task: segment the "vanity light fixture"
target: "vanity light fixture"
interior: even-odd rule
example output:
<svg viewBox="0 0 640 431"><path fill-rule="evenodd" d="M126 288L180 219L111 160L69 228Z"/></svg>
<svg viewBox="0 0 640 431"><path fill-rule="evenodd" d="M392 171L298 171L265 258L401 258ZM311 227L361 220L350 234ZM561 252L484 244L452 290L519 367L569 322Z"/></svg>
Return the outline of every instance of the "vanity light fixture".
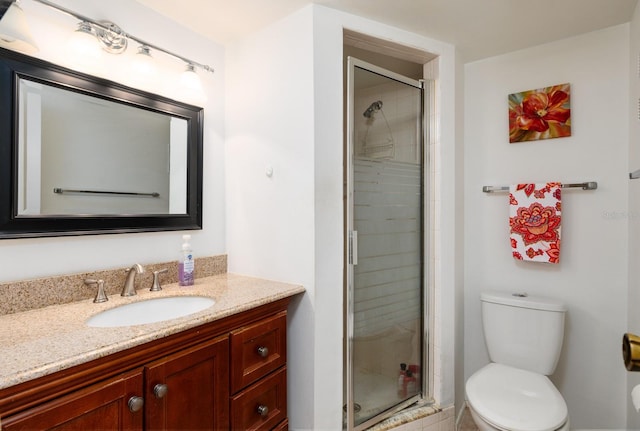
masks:
<svg viewBox="0 0 640 431"><path fill-rule="evenodd" d="M111 54L118 54L126 51L130 40L139 43L138 53L134 56L136 64L131 67L137 68L140 74L154 74L155 66L151 51L161 52L184 62L192 77L186 79L193 88L197 87L199 92L203 95L202 85L195 71L196 67L208 72L214 73L214 69L207 65L194 61L170 51L159 47L127 33L115 24L107 21L97 21L77 13L47 0L33 0L64 13L80 20L79 26L73 37L92 37L94 45ZM180 77L180 85L183 85L184 78Z"/></svg>
<svg viewBox="0 0 640 431"><path fill-rule="evenodd" d="M93 28L96 37L104 50L112 54L119 54L125 52L128 46L128 36L120 27L109 21L99 21L100 26L94 25Z"/></svg>
<svg viewBox="0 0 640 431"><path fill-rule="evenodd" d="M0 10L0 46L29 54L37 52L38 48L32 36L23 10L19 5L18 0L9 3L8 7L2 15L2 10Z"/></svg>

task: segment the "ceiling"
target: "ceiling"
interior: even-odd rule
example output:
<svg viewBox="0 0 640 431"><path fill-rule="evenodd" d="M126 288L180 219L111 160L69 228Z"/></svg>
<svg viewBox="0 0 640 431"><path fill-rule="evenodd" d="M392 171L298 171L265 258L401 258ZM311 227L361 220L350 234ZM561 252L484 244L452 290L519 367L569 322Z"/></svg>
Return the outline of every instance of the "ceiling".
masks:
<svg viewBox="0 0 640 431"><path fill-rule="evenodd" d="M465 63L557 40L627 22L631 19L637 0L386 0L137 0L141 3L201 34L219 43L224 44L250 33L311 3L318 4L361 16L455 45L462 54Z"/></svg>

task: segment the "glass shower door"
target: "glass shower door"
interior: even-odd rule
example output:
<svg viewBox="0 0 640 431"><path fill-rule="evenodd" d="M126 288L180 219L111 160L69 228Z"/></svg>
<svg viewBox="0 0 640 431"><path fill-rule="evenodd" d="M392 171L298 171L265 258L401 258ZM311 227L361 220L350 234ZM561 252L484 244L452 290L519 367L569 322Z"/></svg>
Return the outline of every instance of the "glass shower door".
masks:
<svg viewBox="0 0 640 431"><path fill-rule="evenodd" d="M384 417L414 402L421 396L424 385L423 368L425 363L423 243L424 137L424 99L422 82L412 80L355 59L349 58L348 127L348 182L347 228L349 239L346 302L346 352L345 428L350 429L364 429Z"/></svg>

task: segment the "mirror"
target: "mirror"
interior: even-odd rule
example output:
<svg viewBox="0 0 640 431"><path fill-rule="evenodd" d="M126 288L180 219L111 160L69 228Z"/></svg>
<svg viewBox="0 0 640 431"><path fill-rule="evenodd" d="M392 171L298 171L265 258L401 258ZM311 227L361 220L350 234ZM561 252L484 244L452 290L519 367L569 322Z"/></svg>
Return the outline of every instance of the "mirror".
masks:
<svg viewBox="0 0 640 431"><path fill-rule="evenodd" d="M202 229L202 109L71 70L0 48L0 94L12 95L0 99L0 238L30 237L168 230Z"/></svg>

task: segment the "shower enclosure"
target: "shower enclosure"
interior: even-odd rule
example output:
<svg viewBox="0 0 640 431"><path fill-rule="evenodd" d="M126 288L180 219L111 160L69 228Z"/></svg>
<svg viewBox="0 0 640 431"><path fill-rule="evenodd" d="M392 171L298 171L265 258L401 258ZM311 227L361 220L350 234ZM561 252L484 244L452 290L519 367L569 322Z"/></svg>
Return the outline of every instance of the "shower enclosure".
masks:
<svg viewBox="0 0 640 431"><path fill-rule="evenodd" d="M347 176L346 235L348 239L346 258L345 315L345 358L344 427L348 430L361 430L418 401L426 395L427 379L426 295L424 262L425 188L425 82L411 79L349 56L347 78Z"/></svg>

